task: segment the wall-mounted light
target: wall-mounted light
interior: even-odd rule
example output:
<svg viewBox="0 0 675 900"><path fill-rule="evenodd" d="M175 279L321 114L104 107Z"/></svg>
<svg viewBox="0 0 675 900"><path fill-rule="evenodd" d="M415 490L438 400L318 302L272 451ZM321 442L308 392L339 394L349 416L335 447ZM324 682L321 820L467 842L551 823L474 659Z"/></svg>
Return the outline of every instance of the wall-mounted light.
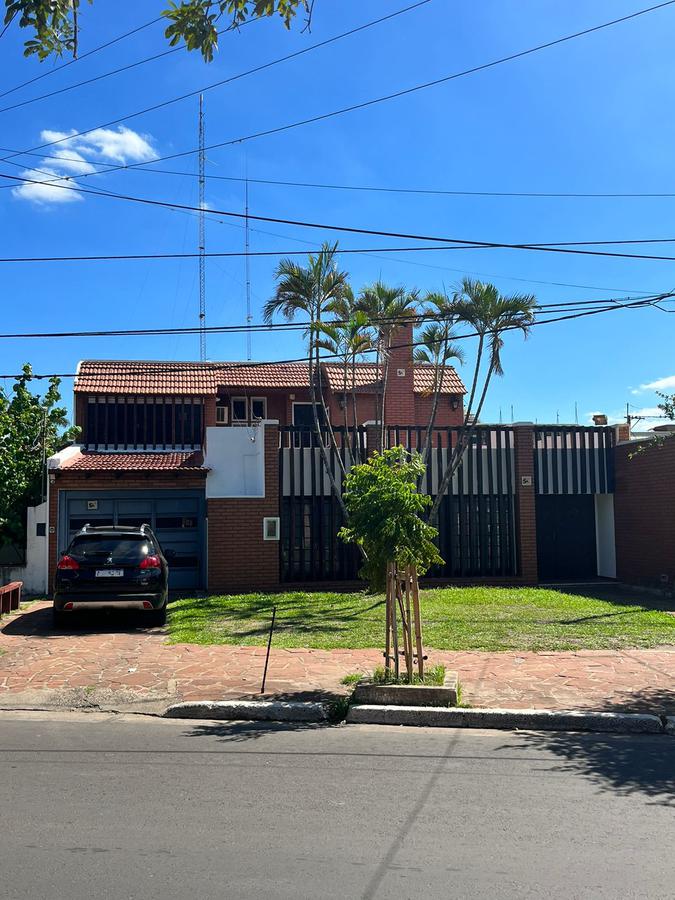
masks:
<svg viewBox="0 0 675 900"><path fill-rule="evenodd" d="M452 396L450 402L451 408L454 412L455 411L459 408L460 405L460 401L458 397L454 396Z"/></svg>

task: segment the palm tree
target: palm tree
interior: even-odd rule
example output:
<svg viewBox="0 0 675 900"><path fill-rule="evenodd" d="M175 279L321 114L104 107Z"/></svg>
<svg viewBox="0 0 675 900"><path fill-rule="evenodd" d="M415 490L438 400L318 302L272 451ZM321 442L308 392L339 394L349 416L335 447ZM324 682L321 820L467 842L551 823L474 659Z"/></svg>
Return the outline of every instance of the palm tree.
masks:
<svg viewBox="0 0 675 900"><path fill-rule="evenodd" d="M305 332L308 348L309 386L315 430L322 459L333 490L344 511L341 494L330 467L321 431L318 412L318 402L320 402L331 441L335 446L335 440L321 387L319 362L320 350L316 340L318 328L330 305L344 296L348 288L348 274L336 267L337 244L324 243L318 254L309 254L307 266L303 266L291 259L285 258L279 262L275 275L277 286L274 294L263 307L263 319L270 324L278 313L288 321L293 321L298 313L308 317L308 326ZM337 457L342 466L342 461L338 452Z"/></svg>
<svg viewBox="0 0 675 900"><path fill-rule="evenodd" d="M352 412L352 430L351 450L352 458L361 457L361 449L356 396L356 364L358 357L371 349L373 345L368 317L363 311L354 309L353 298L350 290L348 295L330 304L330 311L336 315L336 320L322 323L318 327L317 346L341 360L343 375L342 393L343 397L342 403L344 419L345 441L347 441L349 433L347 394L350 385Z"/></svg>
<svg viewBox="0 0 675 900"><path fill-rule="evenodd" d="M357 302L357 308L364 311L375 331L376 363L376 375L378 390L376 396L376 419L381 426L380 445L384 448L385 438L385 405L389 365L389 358L394 335L398 327L418 315L419 293L415 290L408 290L402 286L391 287L379 280L373 284L362 289Z"/></svg>
<svg viewBox="0 0 675 900"><path fill-rule="evenodd" d="M503 333L512 330L520 330L526 339L534 320L536 299L533 295L523 294L501 295L494 285L466 278L455 296L454 309L457 321L465 324L474 330L478 338L478 345L473 378L463 424L455 447L451 453L430 512L430 520L435 521L444 495L469 445L481 413L492 377L503 375L501 352L504 345ZM484 369L483 382L475 412L473 406L477 393L482 368ZM487 367L482 366L487 353Z"/></svg>
<svg viewBox="0 0 675 900"><path fill-rule="evenodd" d="M446 293L430 292L424 297L424 304L427 309L426 315L435 320L424 328L421 334L421 341L413 353L413 357L416 362L431 364L434 368L434 374L431 409L422 454L423 461L426 465L433 439L433 430L437 415L439 399L444 381L446 367L453 360L464 364L464 354L461 347L456 341L457 335L452 331L457 319L455 308L456 297L450 298Z"/></svg>

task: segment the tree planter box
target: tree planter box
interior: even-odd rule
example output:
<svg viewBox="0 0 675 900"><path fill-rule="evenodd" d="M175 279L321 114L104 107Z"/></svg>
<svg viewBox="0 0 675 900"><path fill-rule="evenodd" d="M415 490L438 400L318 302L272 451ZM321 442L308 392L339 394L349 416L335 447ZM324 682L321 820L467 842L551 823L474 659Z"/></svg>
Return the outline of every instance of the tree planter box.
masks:
<svg viewBox="0 0 675 900"><path fill-rule="evenodd" d="M456 672L446 672L443 686L396 684L374 684L367 682L359 682L356 686L352 699L354 704L435 707L449 707L457 705L458 678Z"/></svg>

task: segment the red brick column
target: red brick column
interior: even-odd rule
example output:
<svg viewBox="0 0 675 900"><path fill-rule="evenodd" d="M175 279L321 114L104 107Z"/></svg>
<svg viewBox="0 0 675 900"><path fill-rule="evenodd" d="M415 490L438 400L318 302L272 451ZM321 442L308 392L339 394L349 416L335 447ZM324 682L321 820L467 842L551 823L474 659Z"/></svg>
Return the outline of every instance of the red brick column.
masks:
<svg viewBox="0 0 675 900"><path fill-rule="evenodd" d="M518 573L524 583L537 583L538 579L536 520L536 494L534 468L534 430L531 422L514 425L516 520L518 540Z"/></svg>
<svg viewBox="0 0 675 900"><path fill-rule="evenodd" d="M279 541L263 541L263 517L279 517L279 458L278 454L279 426L275 425L265 425L265 496L260 498L215 498L207 500L208 532L208 590L226 592L274 589L279 583Z"/></svg>
<svg viewBox="0 0 675 900"><path fill-rule="evenodd" d="M366 444L369 457L375 452L381 450L380 444L381 434L381 429L379 425L375 424L366 425Z"/></svg>

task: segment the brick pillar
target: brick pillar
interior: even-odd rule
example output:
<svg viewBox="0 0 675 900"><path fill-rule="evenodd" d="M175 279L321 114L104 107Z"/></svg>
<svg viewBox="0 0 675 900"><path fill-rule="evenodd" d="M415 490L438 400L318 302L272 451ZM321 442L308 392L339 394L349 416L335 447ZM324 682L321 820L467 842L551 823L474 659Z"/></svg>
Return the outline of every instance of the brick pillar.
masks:
<svg viewBox="0 0 675 900"><path fill-rule="evenodd" d="M412 322L396 329L392 338L392 349L390 354L385 403L385 420L389 425L410 426L415 425L415 410L413 360L413 326Z"/></svg>
<svg viewBox="0 0 675 900"><path fill-rule="evenodd" d="M615 426L615 439L617 443L629 441L630 439L630 429L628 423L622 423Z"/></svg>
<svg viewBox="0 0 675 900"><path fill-rule="evenodd" d="M519 423L514 426L515 472L516 513L518 542L518 570L523 582L531 584L537 583L538 579L536 519L536 495L534 465L534 429L532 423Z"/></svg>
<svg viewBox="0 0 675 900"><path fill-rule="evenodd" d="M365 429L366 431L366 443L367 451L369 456L377 451L381 451L380 443L381 435L381 430L379 425L368 424Z"/></svg>

